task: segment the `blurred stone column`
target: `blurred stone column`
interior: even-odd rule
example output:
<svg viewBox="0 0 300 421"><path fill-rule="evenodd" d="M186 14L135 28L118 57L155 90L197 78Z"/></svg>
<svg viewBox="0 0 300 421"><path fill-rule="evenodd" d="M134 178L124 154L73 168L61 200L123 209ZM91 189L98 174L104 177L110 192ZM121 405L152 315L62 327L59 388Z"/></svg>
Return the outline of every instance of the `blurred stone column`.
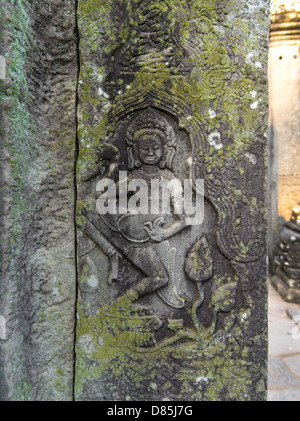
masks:
<svg viewBox="0 0 300 421"><path fill-rule="evenodd" d="M299 202L300 194L300 142L299 138L300 134L300 26L300 1L271 1L271 20L269 66L270 123L270 168L269 172L270 178L270 191L271 205L269 247L271 262L271 271L274 272L274 263L273 258L275 251L275 246L279 232L285 222L289 220L292 209Z"/></svg>
<svg viewBox="0 0 300 421"><path fill-rule="evenodd" d="M284 224L284 227L280 233L277 243L277 247L275 255L275 260L274 264L276 268L276 275L272 276L271 280L273 285L284 299L289 302L300 303L300 205L294 207L289 221Z"/></svg>

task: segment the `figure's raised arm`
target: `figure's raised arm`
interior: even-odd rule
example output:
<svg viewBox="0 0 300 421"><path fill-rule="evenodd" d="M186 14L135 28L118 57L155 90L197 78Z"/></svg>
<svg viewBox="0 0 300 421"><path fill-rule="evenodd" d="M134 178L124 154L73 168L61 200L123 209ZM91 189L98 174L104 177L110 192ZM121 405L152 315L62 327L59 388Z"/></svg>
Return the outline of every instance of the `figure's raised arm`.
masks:
<svg viewBox="0 0 300 421"><path fill-rule="evenodd" d="M120 153L118 149L113 145L105 143L102 147L97 153L97 157L96 168L93 169L87 172L82 178L85 182L89 181L100 175L104 177L114 179L116 176L120 163Z"/></svg>

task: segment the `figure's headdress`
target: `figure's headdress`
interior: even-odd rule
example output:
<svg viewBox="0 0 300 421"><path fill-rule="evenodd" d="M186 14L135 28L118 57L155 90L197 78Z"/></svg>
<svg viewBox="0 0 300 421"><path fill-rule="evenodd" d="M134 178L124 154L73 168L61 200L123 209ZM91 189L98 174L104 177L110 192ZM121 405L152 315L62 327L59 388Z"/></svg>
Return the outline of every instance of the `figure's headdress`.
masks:
<svg viewBox="0 0 300 421"><path fill-rule="evenodd" d="M126 142L128 146L127 150L128 158L128 164L130 169L142 166L134 151L134 146L137 139L146 134L152 134L156 137L157 135L162 140L163 146L163 153L162 158L159 164L159 168L172 168L172 162L175 154L176 138L174 130L170 123L160 114L151 108L148 108L139 114L133 121L128 128L126 134Z"/></svg>

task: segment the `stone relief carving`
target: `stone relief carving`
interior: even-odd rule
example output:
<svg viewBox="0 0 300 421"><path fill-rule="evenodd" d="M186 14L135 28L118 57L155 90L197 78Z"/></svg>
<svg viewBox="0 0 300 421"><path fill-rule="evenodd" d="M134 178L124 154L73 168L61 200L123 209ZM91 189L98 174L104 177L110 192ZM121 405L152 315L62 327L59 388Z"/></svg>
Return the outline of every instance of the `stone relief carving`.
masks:
<svg viewBox="0 0 300 421"><path fill-rule="evenodd" d="M126 43L126 39L119 40L114 62L108 61L103 89L113 99L109 113L109 126L106 131L106 138L100 140L93 170L82 176L84 202L79 210L80 287L84 297L88 320L104 317L119 321L123 331L135 331L135 342L138 347L158 346L171 340L200 339L204 344L234 324L237 290L240 283L246 301L250 289L255 288L256 283L248 280L249 266L265 253L263 225L260 221L264 218L259 202L251 201L251 195L256 188L260 156L253 150L244 149L244 160L237 158L232 149L234 138L227 126L225 114L213 128L212 122L217 112L207 106L208 102L220 97L236 66L236 56L225 42L219 45L220 34L199 6L193 12L193 19L189 24L189 37L184 37L180 23L159 26L163 16L160 8L152 7L147 1L141 0L138 7L143 13L133 14L128 26L128 41L134 31L135 44ZM201 225L193 227L184 225L184 218L155 214L132 214L100 215L96 210L97 197L95 193L98 181L105 178L111 179L119 189L121 181L117 176L120 171L127 173L126 184L142 179L148 188L152 178L160 180L191 179L195 190L195 180L203 178L205 189L205 218ZM188 74L198 81L193 90L186 85L184 77ZM150 163L143 149L154 149L154 143L156 150ZM197 106L192 108L185 98L185 88ZM247 230L252 226L258 229L249 237ZM190 60L182 60L182 56L197 59L197 66ZM212 44L218 45L213 57L210 53ZM130 311L122 313L125 303L130 306ZM223 4L217 15L221 19ZM161 79L168 81L161 86ZM119 79L127 82L119 85ZM193 72L201 72L201 77Z"/></svg>
<svg viewBox="0 0 300 421"><path fill-rule="evenodd" d="M79 83L79 112L78 125L79 153L77 169L78 200L77 211L78 235L78 305L77 338L78 384L82 389L79 394L90 399L91 395L125 399L138 397L141 390L147 396L159 399L212 397L217 386L229 396L236 378L244 391L247 384L242 374L254 385L251 367L257 367L257 382L261 382L261 372L254 349L263 352L264 344L257 336L263 329L265 288L264 231L264 159L265 141L262 130L265 125L264 110L266 102L265 85L261 82L265 68L263 29L257 26L256 15L262 16L266 11L235 2L220 1L210 4L190 1L178 2L138 0L134 2L112 2L109 9L106 4L83 2L80 20L82 64ZM160 181L191 180L196 195L196 180L203 179L205 188L204 219L201 224L185 226L180 215L149 214L129 212L100 214L97 209L100 196L114 196L114 185L116 209L122 201L122 185L138 185L148 192L151 179L141 158L140 139L151 149L157 142L157 162L149 165ZM142 208L144 198L140 191L129 189L128 200ZM191 385L190 373L195 373L195 378L204 376L210 379L201 390L200 384ZM99 186L105 179L110 180L104 192ZM151 382L156 382L157 389L152 396ZM232 369L236 370L236 377L232 376ZM173 196L171 206L177 202Z"/></svg>
<svg viewBox="0 0 300 421"><path fill-rule="evenodd" d="M226 172L221 166L212 174L207 170L209 161L213 154L207 148L224 145L221 133L206 134L198 121L192 117L186 133L170 114L170 110L174 110L173 98L164 97L164 111L153 108L154 97L160 94L147 92L133 105L133 96L127 100L127 113L116 108L114 117L123 121L110 144L105 144L99 153L100 166L84 179L94 187L87 204L80 209L85 221L80 223L81 229L79 246L81 255L81 265L84 281L79 285L86 297L86 310L88 315L96 317L104 316L120 323L122 331L135 333L133 342L138 348L153 347L182 339L208 341L232 327L236 318L234 313L238 280L228 282L238 271L241 284L246 293L256 285L248 285L247 264L254 262L264 252L263 233L257 232L257 236L244 244L242 230L247 227L252 217L245 210L245 215L241 215L241 202L247 206L247 197L235 198L234 179L241 187L241 181L236 162L231 158L226 163ZM140 202L140 212L123 212L100 215L96 210L97 197L95 193L98 181L105 178L115 183L117 193L121 190L121 185L144 181L145 189L149 188L153 179L170 181L189 177L195 186L195 179L204 179L206 199L204 222L199 226L193 227L185 225L185 215L167 215L156 212L144 212ZM255 155L249 151L245 155L244 169L249 167L249 178L245 175L248 191L256 161ZM106 292L108 303L103 305L95 298L103 287L103 282L112 288ZM188 132L198 135L197 148L191 147ZM99 281L100 273L98 259L106 269L106 278ZM102 252L101 258L84 258L84 253L90 254L89 250L95 254ZM222 260L222 270L217 273L215 269L215 260ZM131 192L128 199L135 202L141 199ZM206 151L206 159L199 157L198 148ZM127 174L125 179L119 178L120 170ZM116 203L122 202L122 196L117 194ZM172 196L170 201L173 206L176 197ZM129 313L122 310L129 305ZM240 224L244 217L245 227ZM147 205L152 198L148 195ZM214 217L218 214L218 223ZM209 245L212 239L214 246ZM228 177L228 183L223 181Z"/></svg>
<svg viewBox="0 0 300 421"><path fill-rule="evenodd" d="M178 136L167 115L148 106L137 113L127 125L124 139L117 139L116 145L106 145L100 156L108 161L101 175L102 179L107 177L116 183L118 210L115 214L99 214L95 209L97 201L96 197L80 210L84 218L78 225L82 228L79 232L79 253L81 257L81 278L85 280L80 283L81 290L86 296L86 311L94 316L100 312L107 317L121 319L125 330L131 330L133 319L143 324L139 328L148 338L136 343L141 346L154 346L156 342L154 333L161 329L168 332L165 336L170 338L175 332L174 341L183 336L191 338L204 331L198 318L198 311L205 299L204 283L209 281L214 276L214 259L204 231L212 231L205 226L207 220L199 226L186 225L186 214L160 213L161 208L143 212L143 206L139 206L139 213L122 210L123 197L120 195L122 184L126 183L126 193L129 183L142 180L149 189L147 196L151 204L151 180L168 181L178 180L173 166L177 151L181 151L183 161L181 167L186 166L185 172L186 176L190 175L191 152L187 134L184 142ZM94 260L89 255L99 250L110 259L107 265L107 283L113 288L115 296L110 303L97 307L91 298L102 289L96 275L99 271ZM170 206L174 207L175 199L183 200L176 190L171 190ZM212 333L216 326L216 311L206 331ZM120 308L130 302L131 310L130 315L122 315ZM118 177L122 162L127 171L125 180ZM99 180L96 171L84 180ZM160 343L164 341L164 335L158 335ZM132 191L128 201L135 197ZM134 267L135 278L131 273ZM117 155L119 163L114 159Z"/></svg>

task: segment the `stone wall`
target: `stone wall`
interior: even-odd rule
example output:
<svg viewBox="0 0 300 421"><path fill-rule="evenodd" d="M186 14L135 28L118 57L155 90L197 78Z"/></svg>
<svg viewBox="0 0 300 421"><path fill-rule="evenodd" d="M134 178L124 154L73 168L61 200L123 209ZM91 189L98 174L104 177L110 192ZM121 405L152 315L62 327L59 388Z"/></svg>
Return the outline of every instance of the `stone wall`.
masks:
<svg viewBox="0 0 300 421"><path fill-rule="evenodd" d="M265 400L267 387L267 264L266 239L267 217L267 139L268 113L267 68L269 19L269 2L264 0L239 1L153 0L43 0L2 0L0 61L1 91L1 175L0 179L1 233L0 336L0 400ZM195 193L199 193L196 180L203 179L205 188L204 219L197 225L168 224L160 218L146 222L147 231L130 215L101 218L96 209L98 182L108 177L113 181L118 169L134 177L144 171L146 161L162 179L188 180ZM149 141L150 132L159 144L158 161L153 165L134 142Z"/></svg>
<svg viewBox="0 0 300 421"><path fill-rule="evenodd" d="M75 197L74 171L76 152L76 99L77 65L75 5L73 1L18 1L1 2L1 54L5 59L6 72L1 87L1 189L1 257L0 312L4 332L0 340L0 398L6 400L59 400L72 399L73 387L74 334L76 285L74 215Z"/></svg>

